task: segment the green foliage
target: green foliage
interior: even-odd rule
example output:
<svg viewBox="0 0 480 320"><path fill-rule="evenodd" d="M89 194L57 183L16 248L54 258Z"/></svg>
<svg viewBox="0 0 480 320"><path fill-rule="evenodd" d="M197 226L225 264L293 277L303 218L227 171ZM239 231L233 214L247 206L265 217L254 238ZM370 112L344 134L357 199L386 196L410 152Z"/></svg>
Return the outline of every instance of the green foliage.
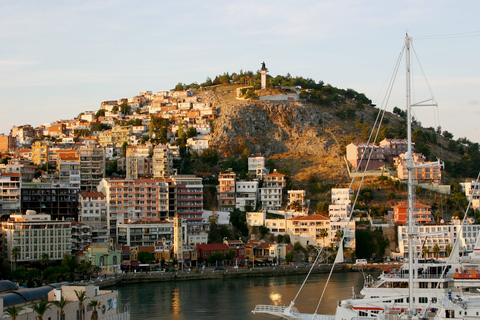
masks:
<svg viewBox="0 0 480 320"><path fill-rule="evenodd" d="M142 263L151 263L155 261L155 258L153 254L149 252L143 251L142 251L138 253L138 260Z"/></svg>
<svg viewBox="0 0 480 320"><path fill-rule="evenodd" d="M389 246L389 242L388 238L384 236L381 228L377 228L373 230L370 228L365 229L356 229L356 256L359 258L370 258L374 256L383 257L385 253L386 248Z"/></svg>
<svg viewBox="0 0 480 320"><path fill-rule="evenodd" d="M105 110L103 109L99 109L96 113L96 118L98 118L104 116L105 116Z"/></svg>
<svg viewBox="0 0 480 320"><path fill-rule="evenodd" d="M246 214L243 212L236 209L234 211L230 213L230 218L229 222L242 236L247 237L248 235L248 228L246 220Z"/></svg>
<svg viewBox="0 0 480 320"><path fill-rule="evenodd" d="M111 128L111 126L107 124L103 123L97 123L92 130L93 131L103 131L110 130Z"/></svg>

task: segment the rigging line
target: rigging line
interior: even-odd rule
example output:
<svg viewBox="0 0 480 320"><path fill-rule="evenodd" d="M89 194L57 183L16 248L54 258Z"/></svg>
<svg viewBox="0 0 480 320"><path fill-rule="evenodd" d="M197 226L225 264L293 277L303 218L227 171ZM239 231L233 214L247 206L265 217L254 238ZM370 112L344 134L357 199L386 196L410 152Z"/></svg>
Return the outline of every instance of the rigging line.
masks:
<svg viewBox="0 0 480 320"><path fill-rule="evenodd" d="M433 103L436 104L436 101L434 96L433 91L429 83L419 58L413 45L412 43L413 52L418 63L418 65L420 69L427 86L431 98Z"/></svg>
<svg viewBox="0 0 480 320"><path fill-rule="evenodd" d="M302 290L312 271L319 258L324 247L323 245L319 251L317 248L318 253L316 258L302 284L295 297L294 298L291 303L294 304L294 303Z"/></svg>
<svg viewBox="0 0 480 320"><path fill-rule="evenodd" d="M373 144L377 139L380 131L379 129L383 120L386 111L386 107L388 103L385 103L382 111L378 113L373 127L370 134L367 144L366 149L370 146L370 151L365 168L364 167L362 178L359 185L354 201L351 207L347 222L342 228L343 234L338 246L342 245L343 247L344 240L347 233L348 227L352 219L355 206L357 202L360 190L366 176L366 172L374 149ZM388 102L393 88L394 81L396 77L400 65L404 50L402 51L397 62L396 70L392 76L392 80L390 82L389 90L386 94L388 98L385 98L384 101ZM322 301L335 266L337 263L335 259L324 287L320 298L314 313L316 315ZM358 166L355 171L355 174L350 183L349 190L351 190L356 174L359 170L360 166ZM364 151L362 155L361 159L359 163L361 163L366 152ZM370 142L374 136L373 143ZM375 136L373 134L375 131Z"/></svg>
<svg viewBox="0 0 480 320"><path fill-rule="evenodd" d="M449 34L431 35L419 36L413 37L416 39L437 39L450 38L454 38L459 37L457 38L466 37L471 37L480 36L480 31L470 31L472 32L468 32Z"/></svg>

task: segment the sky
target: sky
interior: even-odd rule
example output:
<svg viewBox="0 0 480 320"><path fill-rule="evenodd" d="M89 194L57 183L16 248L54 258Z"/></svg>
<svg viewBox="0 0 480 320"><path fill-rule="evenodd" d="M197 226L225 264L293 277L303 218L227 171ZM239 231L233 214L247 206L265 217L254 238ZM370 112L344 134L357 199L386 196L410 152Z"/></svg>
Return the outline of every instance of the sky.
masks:
<svg viewBox="0 0 480 320"><path fill-rule="evenodd" d="M415 117L425 126L440 127L454 134L454 138L466 137L473 142L480 142L480 27L478 20L480 1L409 0L403 1L367 0L259 1L148 1L79 0L65 1L0 1L0 43L0 110L0 133L8 134L12 126L28 124L35 126L61 119L72 119L84 111L98 110L102 101L131 97L145 90L160 91L172 89L178 83L200 83L219 74L260 69L264 60L271 76L291 74L324 82L343 89L351 88L364 94L380 107L385 99L385 89L403 47L406 31L413 40L412 70L419 73L413 76L414 89L412 103L430 98L429 87L438 105L415 110ZM386 108L390 112L395 106L405 108L405 78L403 65ZM417 68L415 54L420 62ZM422 70L428 82L423 81Z"/></svg>

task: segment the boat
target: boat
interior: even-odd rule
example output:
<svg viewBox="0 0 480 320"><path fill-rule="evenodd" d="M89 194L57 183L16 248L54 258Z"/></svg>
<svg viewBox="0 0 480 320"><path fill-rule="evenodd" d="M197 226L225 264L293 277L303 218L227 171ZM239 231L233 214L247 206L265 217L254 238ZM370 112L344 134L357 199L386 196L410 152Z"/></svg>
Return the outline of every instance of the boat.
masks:
<svg viewBox="0 0 480 320"><path fill-rule="evenodd" d="M413 162L412 133L412 107L422 104L412 104L410 100L410 52L411 38L406 34L405 42L407 81L406 85L407 127L407 138L408 150L405 155L407 163L408 177L408 258L398 270L386 270L376 279L368 276L360 293L362 297L353 297L339 302L334 315L317 314L318 305L314 313L301 313L295 306L295 300L288 306L257 305L252 314L263 314L291 320L323 320L396 319L404 318L413 319L480 319L480 235L478 235L473 254L460 258L458 240L454 245L449 258L445 261L431 261L419 259L414 251L414 242L420 237L426 237L430 234L419 234L416 229L413 217L414 200L413 179L413 172L416 168L434 165L440 165L440 161L434 163L415 166Z"/></svg>

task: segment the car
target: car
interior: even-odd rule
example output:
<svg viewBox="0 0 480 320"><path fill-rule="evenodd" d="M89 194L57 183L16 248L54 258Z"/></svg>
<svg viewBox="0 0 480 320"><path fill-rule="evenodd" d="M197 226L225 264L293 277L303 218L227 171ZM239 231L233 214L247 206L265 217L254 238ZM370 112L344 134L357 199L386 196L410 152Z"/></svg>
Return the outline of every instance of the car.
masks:
<svg viewBox="0 0 480 320"><path fill-rule="evenodd" d="M365 259L356 259L356 263L354 264L361 265L365 265L367 264L367 260Z"/></svg>
<svg viewBox="0 0 480 320"><path fill-rule="evenodd" d="M217 270L224 270L224 268L220 266L218 266L214 269Z"/></svg>

